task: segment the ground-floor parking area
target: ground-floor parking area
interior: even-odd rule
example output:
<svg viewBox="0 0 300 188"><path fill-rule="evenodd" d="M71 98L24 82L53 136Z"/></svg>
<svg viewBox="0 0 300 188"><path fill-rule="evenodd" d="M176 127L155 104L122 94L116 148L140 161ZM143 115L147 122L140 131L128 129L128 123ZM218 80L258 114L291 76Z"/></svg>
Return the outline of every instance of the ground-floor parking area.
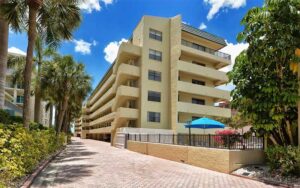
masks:
<svg viewBox="0 0 300 188"><path fill-rule="evenodd" d="M122 149L111 147L109 143L86 139L72 138L73 142L45 169L42 172L33 183L32 187L75 187L81 188L85 187L89 188L93 187L122 188L178 188L200 188L219 187L223 188L228 187L232 188L243 187L255 188L262 187L273 187L263 183L213 171L179 163L137 153Z"/></svg>

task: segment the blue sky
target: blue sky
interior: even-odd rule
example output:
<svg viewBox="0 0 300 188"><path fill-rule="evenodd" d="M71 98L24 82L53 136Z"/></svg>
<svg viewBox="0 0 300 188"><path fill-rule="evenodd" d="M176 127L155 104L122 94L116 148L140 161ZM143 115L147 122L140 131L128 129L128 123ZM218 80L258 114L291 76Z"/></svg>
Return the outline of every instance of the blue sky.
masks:
<svg viewBox="0 0 300 188"><path fill-rule="evenodd" d="M93 77L93 87L96 86L111 64L117 52L119 43L122 39L126 39L130 37L133 30L143 15L149 15L167 17L171 17L181 13L183 21L191 25L205 30L212 33L225 38L229 46L221 51L229 53L234 57L240 53L243 49L247 48L247 44L238 44L236 41L236 35L244 28L240 25L240 21L247 11L254 6L262 6L264 0L83 0L81 6L83 19L80 27L74 33L73 41L63 42L59 50L63 54L68 54L73 55L76 60L85 64L87 72ZM18 34L10 32L9 45L9 51L26 51L27 41L26 34ZM223 71L228 71L232 67L226 67ZM232 86L227 86L223 88L230 90Z"/></svg>

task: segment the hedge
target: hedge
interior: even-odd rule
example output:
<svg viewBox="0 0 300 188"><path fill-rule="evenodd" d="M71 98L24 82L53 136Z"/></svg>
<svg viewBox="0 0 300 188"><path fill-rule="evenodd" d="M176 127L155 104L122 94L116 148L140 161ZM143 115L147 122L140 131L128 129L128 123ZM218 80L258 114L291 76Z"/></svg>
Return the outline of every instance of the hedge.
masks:
<svg viewBox="0 0 300 188"><path fill-rule="evenodd" d="M287 176L291 175L300 176L300 147L294 146L286 146L288 147L280 146L275 146L267 148L266 153L268 164L270 167L271 171L276 171L280 173L282 175Z"/></svg>
<svg viewBox="0 0 300 188"><path fill-rule="evenodd" d="M1 184L6 185L22 177L27 174L31 173L43 159L45 159L51 154L62 148L65 142L65 135L63 134L57 135L54 129L38 129L39 125L32 125L31 130L26 130L21 124L17 124L9 125L0 124L0 188Z"/></svg>

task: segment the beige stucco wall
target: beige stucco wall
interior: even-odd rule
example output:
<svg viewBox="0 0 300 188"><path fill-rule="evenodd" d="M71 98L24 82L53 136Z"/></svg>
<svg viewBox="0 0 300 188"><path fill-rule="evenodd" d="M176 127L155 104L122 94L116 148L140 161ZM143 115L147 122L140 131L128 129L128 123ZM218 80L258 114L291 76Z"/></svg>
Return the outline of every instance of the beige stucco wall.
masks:
<svg viewBox="0 0 300 188"><path fill-rule="evenodd" d="M243 166L251 164L260 164L264 163L265 159L264 152L261 150L232 150L209 148L186 146L174 145L154 143L138 142L132 141L128 141L127 149L133 151L161 158L184 163L220 172L226 173L230 173L235 170Z"/></svg>
<svg viewBox="0 0 300 188"><path fill-rule="evenodd" d="M193 147L189 147L188 152L188 163L192 165L217 171L227 173L231 172L230 171L229 166L230 163L229 150L217 149L207 148Z"/></svg>
<svg viewBox="0 0 300 188"><path fill-rule="evenodd" d="M244 150L241 152L238 150L232 150L229 155L230 159L230 169L237 169L244 165L253 164L260 164L265 162L265 153L260 150Z"/></svg>
<svg viewBox="0 0 300 188"><path fill-rule="evenodd" d="M137 152L143 154L148 154L147 147L148 143L138 142L129 141L127 144L127 148L132 151Z"/></svg>
<svg viewBox="0 0 300 188"><path fill-rule="evenodd" d="M147 149L148 153L146 154L153 156L165 159L171 160L173 161L186 163L188 160L188 147L186 146L171 145L163 144L148 143L147 145Z"/></svg>
<svg viewBox="0 0 300 188"><path fill-rule="evenodd" d="M143 33L142 54L141 75L140 79L142 84L141 85L141 99L140 97L141 104L140 108L145 110L140 111L140 123L142 128L150 128L171 129L170 121L169 106L170 101L168 100L170 91L168 87L166 87L169 83L169 78L170 70L169 72L170 56L170 26L169 19L149 16L145 16L143 19ZM162 77L161 82L156 82L148 79L148 70L152 70L161 72ZM154 102L148 101L148 90L154 91L161 92L161 102ZM152 40L154 39L149 38L149 33L150 29L154 29L163 32L162 41ZM162 61L157 61L149 59L149 49L156 50L162 52ZM153 122L148 122L148 113L149 111L161 113L161 120L159 123Z"/></svg>

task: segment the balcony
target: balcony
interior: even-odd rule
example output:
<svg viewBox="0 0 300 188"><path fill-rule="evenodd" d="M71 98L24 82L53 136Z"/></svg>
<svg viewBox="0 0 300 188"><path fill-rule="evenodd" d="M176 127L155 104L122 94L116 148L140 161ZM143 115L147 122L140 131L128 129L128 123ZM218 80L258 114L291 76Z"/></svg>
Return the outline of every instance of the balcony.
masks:
<svg viewBox="0 0 300 188"><path fill-rule="evenodd" d="M132 99L140 98L139 97L139 88L127 86L122 85L120 86L119 86L117 90L114 104L112 108L114 110L116 109L126 101Z"/></svg>
<svg viewBox="0 0 300 188"><path fill-rule="evenodd" d="M179 71L180 71L195 75L195 76L199 76L213 80L214 80L216 85L220 85L224 84L228 82L228 78L225 72L219 71L214 69L191 63L183 61L178 61L178 67Z"/></svg>
<svg viewBox="0 0 300 188"><path fill-rule="evenodd" d="M117 109L118 116L119 118L134 119L138 119L139 116L138 109L129 108L121 107Z"/></svg>
<svg viewBox="0 0 300 188"><path fill-rule="evenodd" d="M229 101L230 99L230 94L229 92L224 90L218 89L211 87L204 86L186 82L180 81L178 81L178 91L191 94L204 96L211 97L219 100L221 99Z"/></svg>
<svg viewBox="0 0 300 188"><path fill-rule="evenodd" d="M116 117L112 124L112 128L115 129L120 127L124 127L126 123L129 120L133 120L138 119L139 115L139 110L137 109L128 108L124 107L121 107L117 109Z"/></svg>
<svg viewBox="0 0 300 188"><path fill-rule="evenodd" d="M99 115L103 112L111 108L113 104L113 100L115 99L113 99L111 100L104 105L102 106L97 110L88 116L90 120L91 119L92 119Z"/></svg>
<svg viewBox="0 0 300 188"><path fill-rule="evenodd" d="M131 43L127 42L123 42L120 46L118 52L117 58L116 60L116 64L113 72L115 73L119 66L120 65L125 63L123 62L126 62L131 59L135 59L139 58L142 54L142 52L141 47L134 45Z"/></svg>
<svg viewBox="0 0 300 188"><path fill-rule="evenodd" d="M115 91L117 89L119 85L121 85L123 81L135 79L140 77L140 68L136 66L127 64L121 64L118 69L117 71L117 75L114 87L115 87Z"/></svg>
<svg viewBox="0 0 300 188"><path fill-rule="evenodd" d="M92 126L103 123L104 122L108 122L106 121L113 120L115 117L115 112L111 113L95 120L90 122L89 125L90 126Z"/></svg>
<svg viewBox="0 0 300 188"><path fill-rule="evenodd" d="M102 97L97 100L94 104L92 104L89 110L90 112L95 110L97 108L106 100L113 95L113 87L110 88L104 93Z"/></svg>
<svg viewBox="0 0 300 188"><path fill-rule="evenodd" d="M111 126L107 126L109 127L104 127L92 129L88 130L88 133L93 134L93 133L98 134L111 133Z"/></svg>
<svg viewBox="0 0 300 188"><path fill-rule="evenodd" d="M134 56L141 56L141 47L140 47L128 42L124 42L120 45L118 53L118 57L120 57L120 56L128 54Z"/></svg>
<svg viewBox="0 0 300 188"><path fill-rule="evenodd" d="M206 47L200 46L199 45L197 46L190 42L185 40L182 41L181 50L184 52L192 55L198 57L206 59L216 63L216 68L219 69L224 67L230 65L231 61L231 56L228 54L223 53L218 51L213 50Z"/></svg>
<svg viewBox="0 0 300 188"><path fill-rule="evenodd" d="M100 88L96 93L91 99L88 103L88 105L93 104L96 100L97 99L102 95L105 90L107 90L109 85L114 81L115 77L115 75L111 75Z"/></svg>
<svg viewBox="0 0 300 188"><path fill-rule="evenodd" d="M222 108L218 107L203 105L194 104L190 103L182 102L178 102L178 112L187 113L200 116L213 116L229 118L231 117L231 109Z"/></svg>

